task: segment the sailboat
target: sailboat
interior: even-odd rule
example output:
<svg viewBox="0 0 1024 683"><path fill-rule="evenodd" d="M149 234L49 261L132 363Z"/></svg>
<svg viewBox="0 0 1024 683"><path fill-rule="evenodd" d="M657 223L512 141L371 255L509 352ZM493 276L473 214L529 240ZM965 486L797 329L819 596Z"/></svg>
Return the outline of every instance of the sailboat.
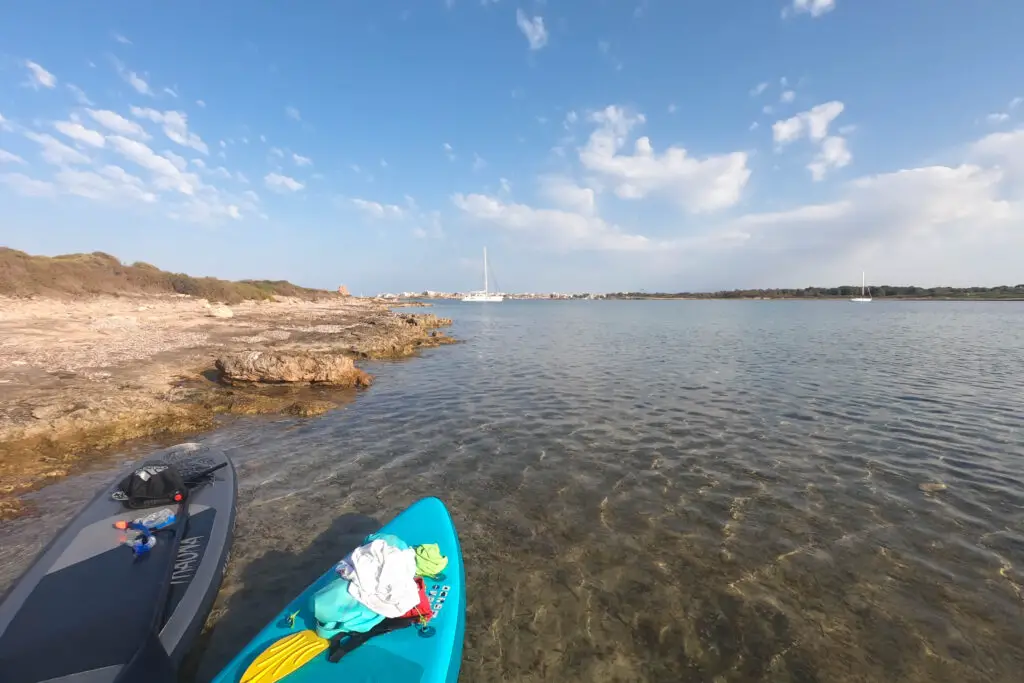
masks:
<svg viewBox="0 0 1024 683"><path fill-rule="evenodd" d="M464 302L502 302L504 298L502 294L492 293L489 292L487 256L487 251L485 246L483 250L484 268L484 288L480 291L474 291L460 299Z"/></svg>
<svg viewBox="0 0 1024 683"><path fill-rule="evenodd" d="M862 290L860 296L851 298L851 302L871 302L872 300L871 296L867 293L866 288L866 283L865 274L862 270Z"/></svg>

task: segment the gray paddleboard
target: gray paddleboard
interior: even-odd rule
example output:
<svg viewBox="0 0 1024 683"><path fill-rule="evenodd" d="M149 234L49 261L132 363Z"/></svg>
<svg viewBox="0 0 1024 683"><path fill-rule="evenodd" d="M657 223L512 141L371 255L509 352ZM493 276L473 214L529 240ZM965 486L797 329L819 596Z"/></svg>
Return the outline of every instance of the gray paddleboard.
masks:
<svg viewBox="0 0 1024 683"><path fill-rule="evenodd" d="M119 474L54 539L0 601L0 679L5 683L117 683L174 681L176 666L200 631L219 588L229 553L234 521L237 486L233 464L222 451L195 444L183 444L153 454ZM117 484L139 465L152 462L173 463L187 480L215 466L225 465L205 477L190 491L186 523L156 534L157 542L151 551L137 558L123 542L127 535L114 527L115 522L141 517L164 508L177 512L176 504L130 511L118 499Z"/></svg>

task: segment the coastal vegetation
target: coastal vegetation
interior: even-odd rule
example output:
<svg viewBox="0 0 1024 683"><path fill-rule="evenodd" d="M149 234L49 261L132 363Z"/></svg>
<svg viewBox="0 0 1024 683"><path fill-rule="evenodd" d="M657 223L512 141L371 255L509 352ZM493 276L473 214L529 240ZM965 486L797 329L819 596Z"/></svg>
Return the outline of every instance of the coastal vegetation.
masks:
<svg viewBox="0 0 1024 683"><path fill-rule="evenodd" d="M262 301L278 296L312 301L338 296L335 292L301 287L286 281L246 280L235 282L209 277L198 277L165 271L142 261L127 266L114 256L101 252L62 255L51 257L30 255L24 252L0 246L0 296L19 297L41 296L66 298L105 295L180 294L227 304L234 304L249 300Z"/></svg>
<svg viewBox="0 0 1024 683"><path fill-rule="evenodd" d="M860 286L842 286L838 287L810 287L799 289L748 289L708 292L653 293L649 292L627 292L609 293L603 298L612 299L814 299L847 298L860 295ZM932 300L1024 300L1024 283L1013 286L979 287L930 287L880 285L870 288L870 296L879 299Z"/></svg>

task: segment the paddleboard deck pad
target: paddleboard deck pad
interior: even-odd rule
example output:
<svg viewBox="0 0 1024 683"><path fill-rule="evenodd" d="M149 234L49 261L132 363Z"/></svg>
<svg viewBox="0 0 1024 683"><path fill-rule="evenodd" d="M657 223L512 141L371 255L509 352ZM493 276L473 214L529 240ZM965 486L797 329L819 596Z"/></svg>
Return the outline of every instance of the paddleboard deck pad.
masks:
<svg viewBox="0 0 1024 683"><path fill-rule="evenodd" d="M456 683L460 669L464 636L466 601L464 565L455 527L445 505L438 498L426 498L415 503L382 528L379 533L396 535L410 546L437 543L449 563L438 577L424 579L434 617L428 622L373 636L344 655L336 662L331 662L327 651L321 652L309 662L280 679L284 683ZM311 605L313 595L338 577L332 568L287 605L214 679L214 683L239 683L250 664L273 644L288 636L317 627Z"/></svg>
<svg viewBox="0 0 1024 683"><path fill-rule="evenodd" d="M195 444L182 444L153 454L116 477L50 543L0 601L0 679L5 683L95 683L174 682L178 663L202 627L219 588L228 557L233 530L237 487L233 465L222 451ZM191 488L185 502L132 510L122 505L118 483L139 467L155 463L173 464ZM140 518L163 509L175 514L176 521L154 535L156 542L148 551L138 555L124 541L135 532L118 530L114 524Z"/></svg>

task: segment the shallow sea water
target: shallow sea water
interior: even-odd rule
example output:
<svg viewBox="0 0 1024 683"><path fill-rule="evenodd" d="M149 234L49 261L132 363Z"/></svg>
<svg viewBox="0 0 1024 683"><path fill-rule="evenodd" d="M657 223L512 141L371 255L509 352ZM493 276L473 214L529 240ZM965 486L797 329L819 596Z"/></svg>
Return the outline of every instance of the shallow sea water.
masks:
<svg viewBox="0 0 1024 683"><path fill-rule="evenodd" d="M183 680L207 680L296 593L366 534L421 496L438 495L448 503L460 532L470 587L462 681L812 681L1018 682L1024 669L1024 305L1012 303L678 302L578 302L437 305L431 312L456 318L452 333L465 343L428 352L416 360L369 365L379 381L353 404L319 419L241 419L197 440L231 450L240 474L240 505L232 561L207 631L186 663ZM0 585L9 582L53 532L111 474L106 469L55 485L37 494L54 512L47 521L20 520L0 527ZM945 491L922 492L921 483L943 483Z"/></svg>

